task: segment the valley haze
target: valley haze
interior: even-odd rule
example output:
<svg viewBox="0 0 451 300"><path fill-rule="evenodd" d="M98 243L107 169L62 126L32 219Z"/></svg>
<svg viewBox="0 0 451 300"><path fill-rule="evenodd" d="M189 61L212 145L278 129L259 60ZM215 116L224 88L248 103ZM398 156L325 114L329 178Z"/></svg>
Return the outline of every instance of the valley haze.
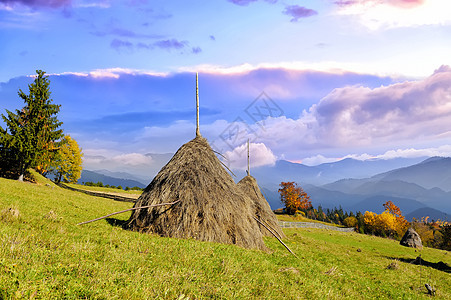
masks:
<svg viewBox="0 0 451 300"><path fill-rule="evenodd" d="M383 160L362 161L347 159L333 163L327 163L315 166L310 166L278 160L274 166L265 166L251 169L251 174L256 178L265 197L273 210L282 206L278 192L278 184L283 181L294 181L300 184L311 197L312 205L316 208L321 205L323 209L341 207L347 211L358 212L372 211L378 213L383 212L383 204L388 201L395 203L409 220L413 218L420 219L427 216L435 220L451 221L451 158L434 157L430 158L402 159L394 159L390 162ZM127 186L146 187L152 179L139 178L127 173L116 173L104 170L90 171L84 170L79 183L100 181L105 184ZM236 182L245 176L245 172L241 170L234 170ZM160 169L166 163L162 162Z"/></svg>

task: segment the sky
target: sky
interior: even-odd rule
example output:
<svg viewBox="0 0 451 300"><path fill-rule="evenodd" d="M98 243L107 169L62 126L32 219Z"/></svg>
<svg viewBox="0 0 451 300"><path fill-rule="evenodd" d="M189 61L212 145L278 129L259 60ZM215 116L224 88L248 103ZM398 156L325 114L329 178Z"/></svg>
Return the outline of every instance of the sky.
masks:
<svg viewBox="0 0 451 300"><path fill-rule="evenodd" d="M172 153L195 136L195 73L199 71L200 122L201 132L214 149L227 157L231 168L245 168L245 141L250 140L253 166L270 165L281 159L313 165L349 157L360 159L431 156L451 156L451 2L443 0L311 0L299 1L257 0L173 1L151 0L97 1L75 0L0 0L0 113L22 107L23 103L17 95L19 89L26 91L37 69L43 69L49 76L53 102L62 106L59 115L65 133L75 138L84 151L84 168L145 173L145 169L156 161L149 153Z"/></svg>

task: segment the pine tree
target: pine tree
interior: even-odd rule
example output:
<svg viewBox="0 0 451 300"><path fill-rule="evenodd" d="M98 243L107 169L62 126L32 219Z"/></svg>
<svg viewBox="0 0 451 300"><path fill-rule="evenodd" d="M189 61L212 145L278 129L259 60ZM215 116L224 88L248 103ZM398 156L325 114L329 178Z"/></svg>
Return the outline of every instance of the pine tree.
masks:
<svg viewBox="0 0 451 300"><path fill-rule="evenodd" d="M2 162L0 166L2 174L20 175L19 180L23 177L24 172L30 167L37 168L40 173L44 173L46 170L38 168L48 164L53 158L58 148L58 141L63 135L61 129L57 129L63 124L58 120L56 116L60 109L60 105L52 104L51 94L49 86L50 82L44 71L37 70L34 82L29 85L29 95L25 94L20 88L18 93L19 97L24 101L25 105L22 109L15 112L8 111L6 116L2 114L2 118L6 124L6 129L0 128L0 156Z"/></svg>

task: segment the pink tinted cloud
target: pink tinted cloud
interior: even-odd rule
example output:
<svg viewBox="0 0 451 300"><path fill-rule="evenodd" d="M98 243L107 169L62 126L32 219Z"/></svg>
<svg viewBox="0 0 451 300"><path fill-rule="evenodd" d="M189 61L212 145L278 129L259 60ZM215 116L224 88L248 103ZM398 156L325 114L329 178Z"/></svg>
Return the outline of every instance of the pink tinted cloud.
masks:
<svg viewBox="0 0 451 300"><path fill-rule="evenodd" d="M423 3L424 5L425 0L392 0L387 2L395 6L405 7L406 8L410 8L422 5Z"/></svg>
<svg viewBox="0 0 451 300"><path fill-rule="evenodd" d="M339 1L335 1L334 3L342 7L357 5L364 4L380 5L384 4L389 5L406 8L411 8L419 6L423 4L424 4L425 0L341 0Z"/></svg>
<svg viewBox="0 0 451 300"><path fill-rule="evenodd" d="M227 0L230 2L234 4L242 6L246 6L253 2L259 1L257 0ZM274 3L278 2L276 1L278 0L265 0L265 2Z"/></svg>
<svg viewBox="0 0 451 300"><path fill-rule="evenodd" d="M337 144L344 145L348 143L369 144L375 141L395 141L401 139L413 139L423 136L429 138L451 132L451 126L449 122L451 115L451 68L447 66L442 66L432 76L421 81L406 82L373 89L362 87L347 87L334 90L309 110L316 120L319 130L319 135L329 138Z"/></svg>
<svg viewBox="0 0 451 300"><path fill-rule="evenodd" d="M427 142L443 142L445 137L448 141L451 136L451 69L447 66L442 66L432 75L424 80L416 81L409 81L376 88L370 88L362 86L350 86L336 89L320 100L318 104L312 105L308 111L304 111L299 118L291 118L284 116L276 118L268 118L265 122L265 127L256 131L257 141L263 143L277 155L299 156L299 149L308 152L315 152L326 149L343 149L347 152L353 152L360 147L412 147Z"/></svg>

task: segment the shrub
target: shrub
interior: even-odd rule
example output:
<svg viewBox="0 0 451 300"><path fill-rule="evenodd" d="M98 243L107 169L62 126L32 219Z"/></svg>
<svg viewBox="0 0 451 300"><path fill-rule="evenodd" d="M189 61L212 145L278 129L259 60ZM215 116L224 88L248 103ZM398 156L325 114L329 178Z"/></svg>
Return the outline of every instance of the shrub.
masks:
<svg viewBox="0 0 451 300"><path fill-rule="evenodd" d="M352 216L350 217L348 217L344 219L343 224L347 227L357 227L358 222L357 218L356 218Z"/></svg>

